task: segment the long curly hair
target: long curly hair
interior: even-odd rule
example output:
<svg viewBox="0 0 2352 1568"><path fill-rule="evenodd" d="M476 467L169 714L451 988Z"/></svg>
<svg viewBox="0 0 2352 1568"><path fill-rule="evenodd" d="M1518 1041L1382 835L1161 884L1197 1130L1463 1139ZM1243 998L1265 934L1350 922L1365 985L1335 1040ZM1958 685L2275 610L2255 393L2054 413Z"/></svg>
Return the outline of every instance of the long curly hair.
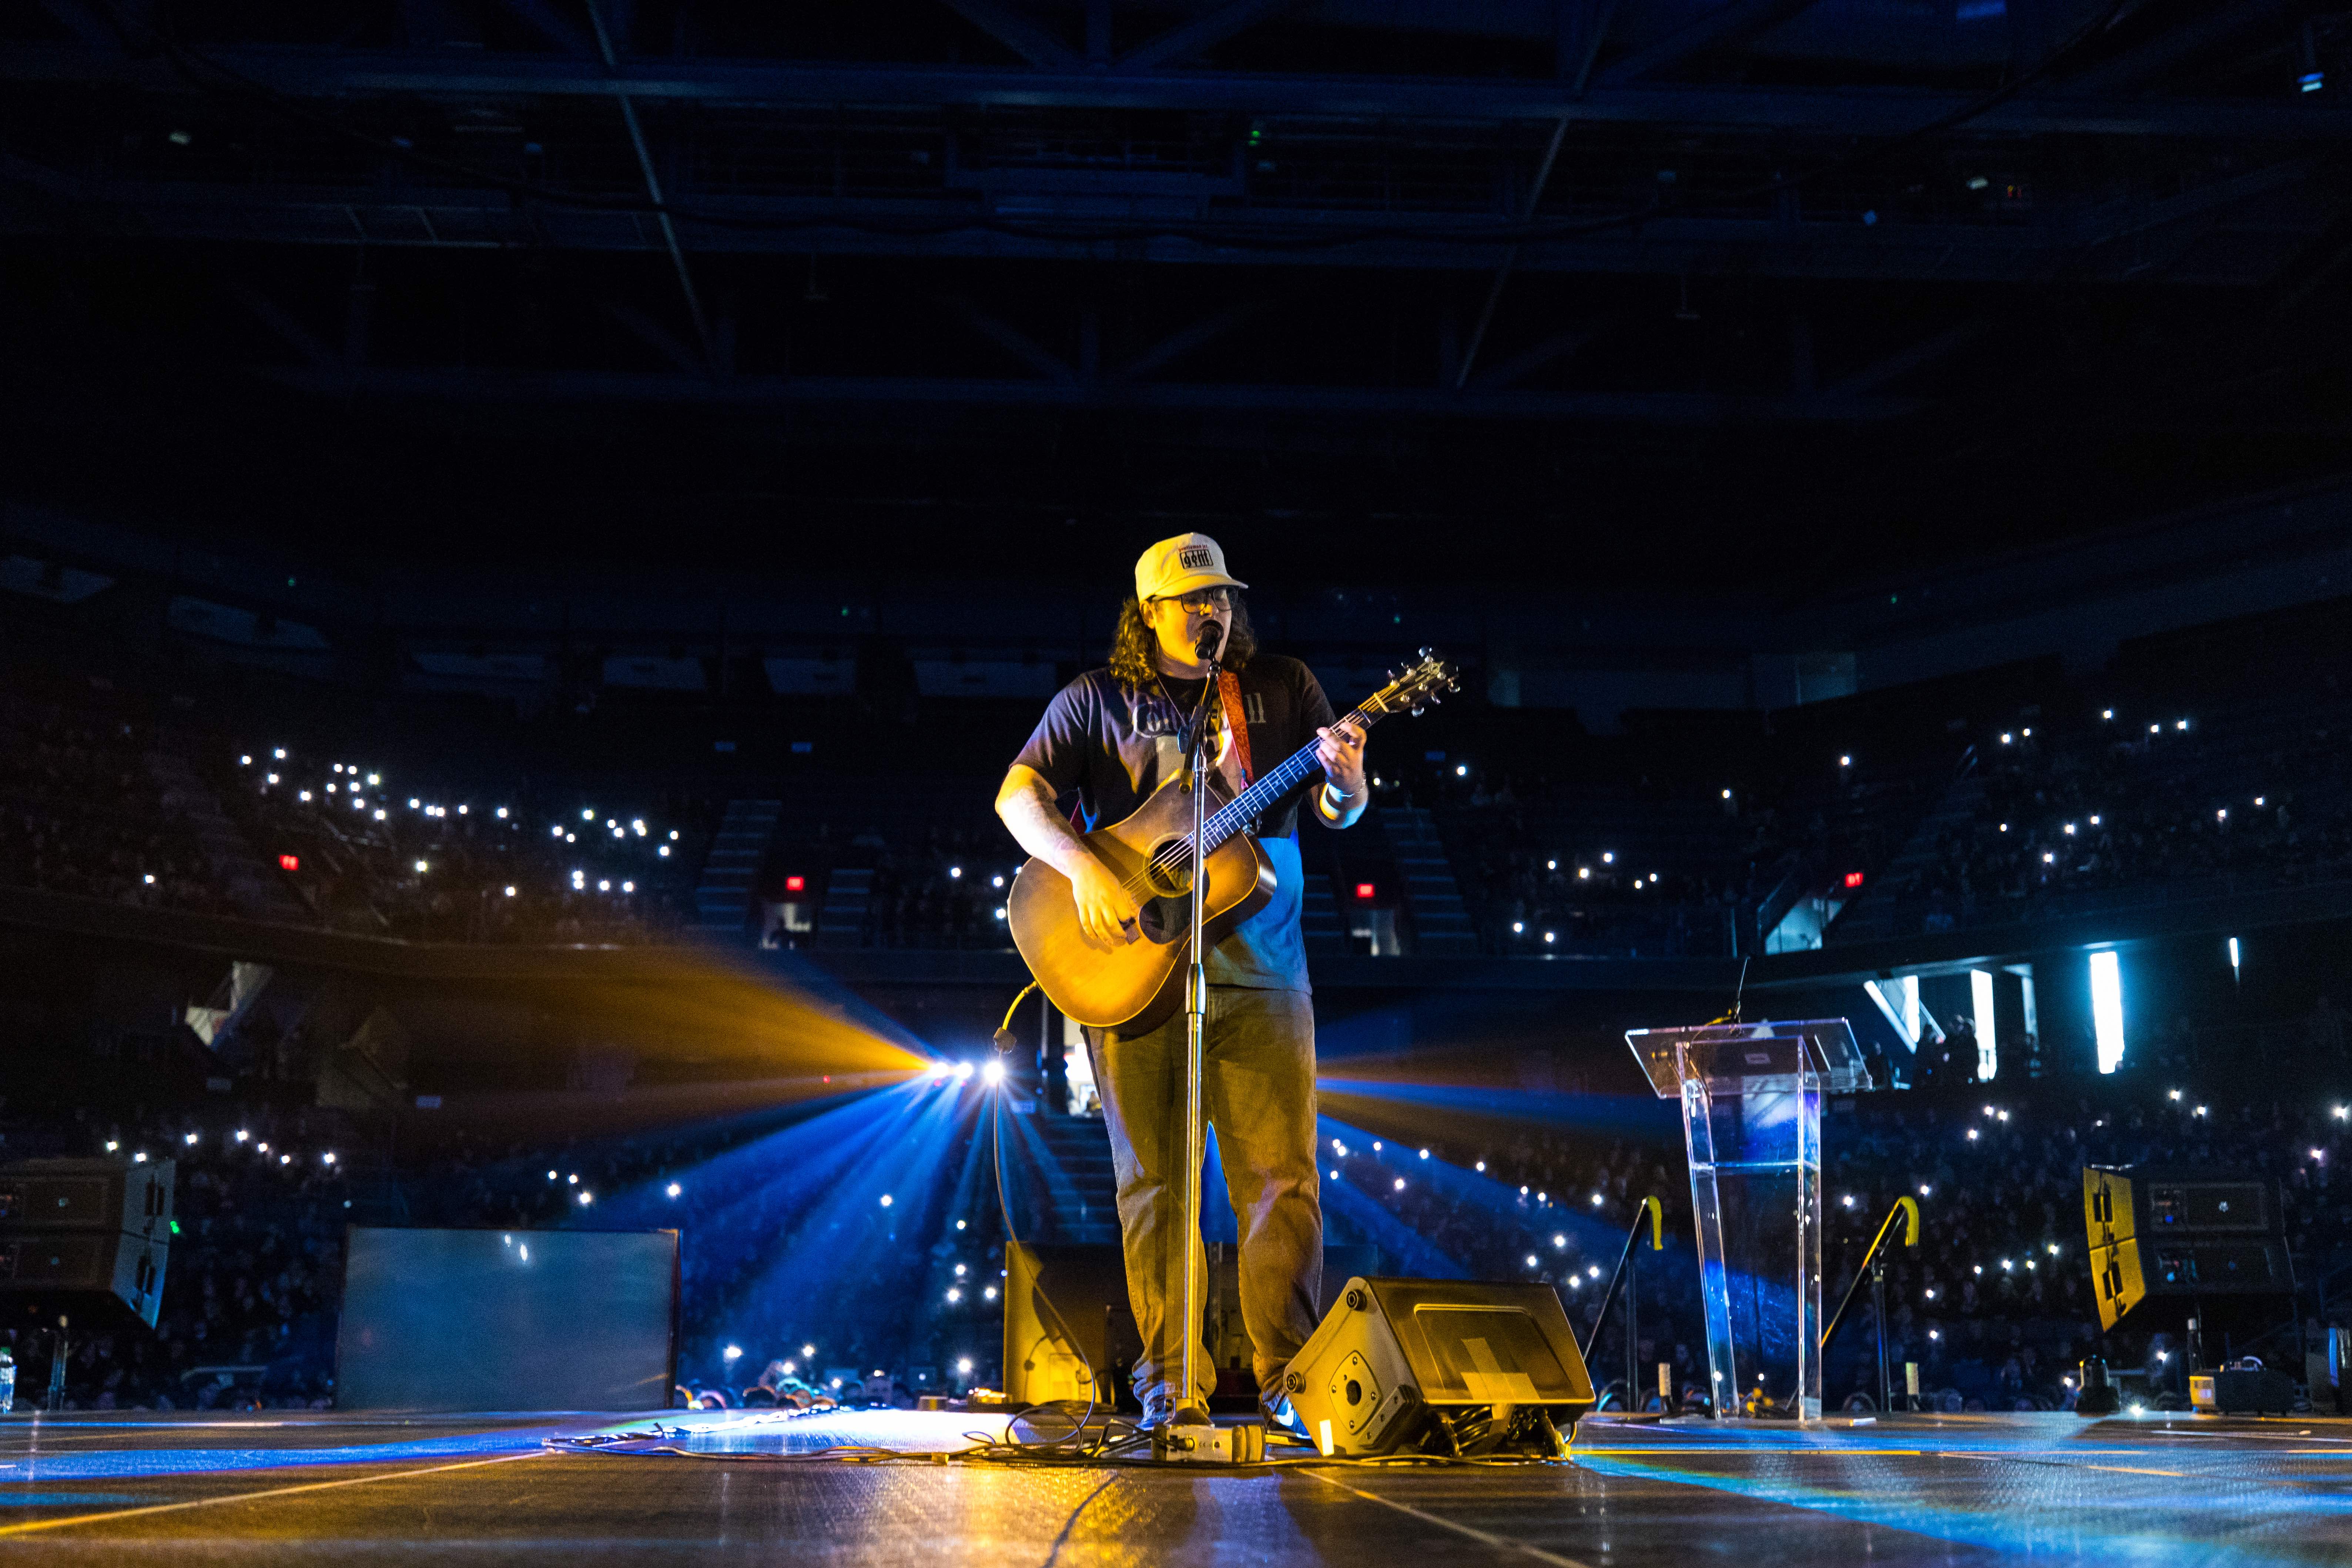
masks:
<svg viewBox="0 0 2352 1568"><path fill-rule="evenodd" d="M1158 675L1155 634L1144 616L1139 601L1130 596L1123 604L1108 656L1108 669L1115 679L1132 690L1155 684ZM1232 620L1221 662L1223 668L1236 671L1243 669L1257 650L1243 593L1232 591Z"/></svg>

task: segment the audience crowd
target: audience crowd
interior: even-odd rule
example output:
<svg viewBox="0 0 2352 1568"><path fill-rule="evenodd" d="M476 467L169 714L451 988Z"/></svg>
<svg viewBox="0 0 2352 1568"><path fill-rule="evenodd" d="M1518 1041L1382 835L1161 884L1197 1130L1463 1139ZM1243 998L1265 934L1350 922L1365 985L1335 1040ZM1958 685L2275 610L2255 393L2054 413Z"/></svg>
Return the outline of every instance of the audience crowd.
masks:
<svg viewBox="0 0 2352 1568"><path fill-rule="evenodd" d="M692 888L708 843L709 803L674 796L656 806L619 809L525 785L480 792L387 777L383 772L274 747L240 751L220 777L223 802L312 917L332 929L422 941L516 942L646 942L675 937L692 912Z"/></svg>
<svg viewBox="0 0 2352 1568"><path fill-rule="evenodd" d="M794 1124L789 1111L712 1131L677 1130L552 1143L483 1129L409 1135L402 1159L351 1114L286 1108L283 1095L123 1120L0 1114L8 1156L58 1153L176 1162L178 1222L157 1329L108 1327L71 1338L65 1394L76 1408L299 1407L331 1401L342 1237L347 1223L541 1228L674 1226L682 1232L683 1373L688 1395L743 1399L883 1398L996 1381L1003 1259L999 1213L984 1170L887 1203L849 1189L876 1173L859 1165L809 1178L824 1152L804 1133L756 1169L740 1151ZM2104 1353L2153 1402L2184 1394L2172 1336L2097 1330L2080 1212L2083 1165L2170 1163L2249 1170L2278 1184L2297 1268L2313 1279L2352 1255L2352 1218L2332 1179L2352 1145L2340 1105L2252 1089L2189 1089L2151 1060L2115 1079L1947 1083L1832 1101L1825 1124L1822 1179L1832 1301L1842 1296L1877 1224L1904 1194L1921 1205L1922 1243L1890 1255L1889 1363L1918 1363L1925 1402L1948 1409L2064 1408L2080 1358ZM1601 1300L1643 1196L1657 1195L1667 1213L1667 1250L1637 1260L1639 1402L1651 1402L1663 1362L1685 1406L1706 1398L1707 1364L1679 1131L1663 1109L1656 1127L1609 1139L1561 1123L1524 1122L1486 1142L1406 1142L1341 1129L1326 1148L1327 1241L1376 1247L1389 1270L1551 1283L1590 1346L1597 1384L1622 1384L1622 1305L1594 1331ZM1829 1356L1830 1403L1875 1395L1874 1321L1865 1291ZM46 1390L50 1350L46 1331L21 1324L0 1334L21 1365L20 1400ZM2294 1327L2282 1306L2280 1332L2241 1337L2228 1348L2295 1368Z"/></svg>
<svg viewBox="0 0 2352 1568"><path fill-rule="evenodd" d="M37 889L139 907L226 911L234 906L177 801L172 799L150 761L157 739L131 724L0 692L0 884Z"/></svg>
<svg viewBox="0 0 2352 1568"><path fill-rule="evenodd" d="M1880 896L1895 902L1895 935L1988 922L2049 918L2138 901L2197 897L2352 878L2352 763L2346 759L2352 709L2330 703L2264 701L2189 717L2168 705L2117 700L2068 716L2031 710L1975 742L1973 773L1954 784L1948 812Z"/></svg>

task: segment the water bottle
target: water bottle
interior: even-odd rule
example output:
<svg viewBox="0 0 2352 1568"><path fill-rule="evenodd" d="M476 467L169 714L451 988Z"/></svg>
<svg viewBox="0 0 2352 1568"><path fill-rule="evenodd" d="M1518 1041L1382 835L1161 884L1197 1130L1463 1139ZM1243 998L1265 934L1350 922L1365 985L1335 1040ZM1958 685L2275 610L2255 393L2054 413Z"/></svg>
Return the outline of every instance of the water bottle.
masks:
<svg viewBox="0 0 2352 1568"><path fill-rule="evenodd" d="M12 1353L5 1348L0 1348L0 1413L13 1409L16 1368Z"/></svg>

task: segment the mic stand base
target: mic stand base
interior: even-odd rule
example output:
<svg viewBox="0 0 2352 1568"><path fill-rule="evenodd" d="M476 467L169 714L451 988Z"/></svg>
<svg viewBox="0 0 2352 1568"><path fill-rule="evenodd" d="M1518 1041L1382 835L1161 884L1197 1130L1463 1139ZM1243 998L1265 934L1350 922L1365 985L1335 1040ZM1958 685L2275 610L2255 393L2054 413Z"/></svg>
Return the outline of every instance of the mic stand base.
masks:
<svg viewBox="0 0 2352 1568"><path fill-rule="evenodd" d="M1206 1415L1196 1411L1179 1411L1177 1417L1153 1434L1152 1457L1163 1462L1215 1465L1242 1465L1264 1463L1265 1426L1255 1420L1220 1427L1210 1423ZM1196 1415L1198 1420L1186 1420L1187 1415Z"/></svg>

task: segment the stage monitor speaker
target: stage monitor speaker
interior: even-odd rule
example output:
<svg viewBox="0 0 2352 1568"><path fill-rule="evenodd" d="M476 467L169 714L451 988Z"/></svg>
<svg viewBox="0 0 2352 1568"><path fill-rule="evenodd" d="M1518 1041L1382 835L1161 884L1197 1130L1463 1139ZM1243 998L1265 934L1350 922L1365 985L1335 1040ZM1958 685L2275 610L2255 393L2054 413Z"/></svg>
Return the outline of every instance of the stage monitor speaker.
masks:
<svg viewBox="0 0 2352 1568"><path fill-rule="evenodd" d="M1565 1413L1593 1404L1593 1388L1556 1291L1549 1285L1423 1279L1355 1278L1290 1365L1284 1386L1309 1434L1328 1454L1353 1456L1391 1453L1421 1436L1435 1416L1476 1407L1555 1407Z"/></svg>
<svg viewBox="0 0 2352 1568"><path fill-rule="evenodd" d="M1007 1247L1003 1371L1005 1394L1018 1404L1088 1399L1087 1367L1097 1375L1093 1396L1112 1406L1125 1394L1111 1375L1121 1356L1133 1354L1132 1324L1121 1248L1115 1245L1013 1245ZM1237 1258L1232 1243L1211 1247L1204 1313L1210 1354L1219 1365L1248 1365L1249 1345L1239 1321ZM1318 1310L1328 1311L1346 1280L1376 1268L1377 1248L1337 1246L1325 1247Z"/></svg>
<svg viewBox="0 0 2352 1568"><path fill-rule="evenodd" d="M44 1159L0 1164L0 1235L34 1230L117 1230L144 1237L169 1236L173 1212L174 1163L170 1159L135 1163L113 1160Z"/></svg>
<svg viewBox="0 0 2352 1568"><path fill-rule="evenodd" d="M152 1328L156 1321L173 1226L175 1167L173 1161L132 1162L110 1159L39 1159L0 1164L0 1300L10 1315L94 1314L101 1320L126 1311Z"/></svg>
<svg viewBox="0 0 2352 1568"><path fill-rule="evenodd" d="M50 1231L28 1236L0 1236L0 1305L11 1313L30 1312L47 1320L56 1313L109 1315L124 1309L152 1329L156 1322L168 1254L168 1243L116 1230Z"/></svg>
<svg viewBox="0 0 2352 1568"><path fill-rule="evenodd" d="M2294 1289L2273 1186L2263 1179L2232 1172L2158 1167L2085 1167L2083 1173L2085 1222L2095 1298L2103 1330L2109 1330L2148 1298L2284 1295Z"/></svg>

